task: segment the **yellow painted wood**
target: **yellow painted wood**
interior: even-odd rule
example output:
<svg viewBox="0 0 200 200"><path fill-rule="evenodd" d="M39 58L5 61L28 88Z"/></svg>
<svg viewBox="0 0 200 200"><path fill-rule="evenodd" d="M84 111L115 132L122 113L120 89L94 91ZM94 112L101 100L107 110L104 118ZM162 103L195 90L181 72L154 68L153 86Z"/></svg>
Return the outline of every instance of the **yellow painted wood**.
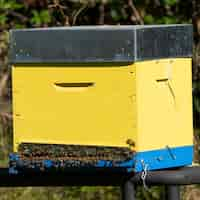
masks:
<svg viewBox="0 0 200 200"><path fill-rule="evenodd" d="M187 58L181 58L177 59L165 59L153 61L144 61L125 66L83 66L79 67L71 66L12 66L13 99L14 135L14 151L16 151L19 144L23 142L40 143L67 144L90 145L117 146L125 147L127 139L132 139L136 144L136 151L143 151L164 148L167 146L172 147L188 145L192 145L192 102L191 59Z"/></svg>
<svg viewBox="0 0 200 200"><path fill-rule="evenodd" d="M137 150L140 151L164 148L167 146L172 147L188 145L192 145L193 141L192 112L192 90L191 59L175 59L141 62L136 64L136 68L137 102L137 136L138 134Z"/></svg>
<svg viewBox="0 0 200 200"><path fill-rule="evenodd" d="M38 67L34 66L30 67L17 66L12 68L13 84L13 104L14 126L14 146L16 151L19 143L24 142L44 143L67 144L92 145L121 146L126 146L126 142L127 138L135 138L136 134L135 125L136 114L135 109L135 69L133 65L128 66L96 67L62 67L64 66ZM73 85L73 83L77 84L81 87L60 87L55 85L64 84ZM83 87L84 83L93 84L88 87Z"/></svg>

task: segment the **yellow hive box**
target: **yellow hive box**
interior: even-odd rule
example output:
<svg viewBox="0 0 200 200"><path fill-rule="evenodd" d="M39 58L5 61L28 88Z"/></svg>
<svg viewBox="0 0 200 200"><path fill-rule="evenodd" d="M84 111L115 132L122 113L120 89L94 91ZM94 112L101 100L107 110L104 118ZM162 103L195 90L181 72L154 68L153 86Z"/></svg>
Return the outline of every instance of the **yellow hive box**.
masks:
<svg viewBox="0 0 200 200"><path fill-rule="evenodd" d="M191 77L192 29L190 25L165 26L83 27L15 30L11 31L11 48L14 134L14 151L17 152L19 144L24 143L85 145L121 147L128 147L127 141L134 141L138 159L143 160L149 165L149 169L163 168L186 165L192 162L193 129L192 124L192 84ZM137 170L141 170L142 165L138 163Z"/></svg>

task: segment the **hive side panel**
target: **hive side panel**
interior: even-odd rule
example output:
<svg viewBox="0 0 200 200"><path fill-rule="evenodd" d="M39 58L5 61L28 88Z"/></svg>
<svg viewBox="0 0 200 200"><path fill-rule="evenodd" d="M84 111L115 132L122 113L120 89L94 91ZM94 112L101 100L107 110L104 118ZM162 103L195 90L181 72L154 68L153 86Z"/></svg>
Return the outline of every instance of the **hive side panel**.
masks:
<svg viewBox="0 0 200 200"><path fill-rule="evenodd" d="M137 78L136 82L137 92L137 111L138 151L145 151L170 148L174 147L191 146L193 145L192 109L192 100L191 59L179 58L181 59L168 59L153 61L140 62L136 64L136 70Z"/></svg>

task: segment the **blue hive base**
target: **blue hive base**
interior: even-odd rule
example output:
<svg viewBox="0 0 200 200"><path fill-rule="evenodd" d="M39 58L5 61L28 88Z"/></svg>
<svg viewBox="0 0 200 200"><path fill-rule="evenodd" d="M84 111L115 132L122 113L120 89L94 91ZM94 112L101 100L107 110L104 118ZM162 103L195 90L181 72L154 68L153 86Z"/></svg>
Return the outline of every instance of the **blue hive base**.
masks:
<svg viewBox="0 0 200 200"><path fill-rule="evenodd" d="M121 162L114 162L102 160L99 160L94 166L90 165L86 166L82 166L78 161L70 161L73 167L77 167L81 169L83 167L91 168L89 167L98 168L112 168L119 167L126 168L128 172L134 171L135 172L139 172L144 170L144 168L148 170L154 170L179 167L190 165L192 164L193 156L193 145L189 146L184 146L173 148L168 147L161 149L151 151L137 152L132 159L127 161ZM9 171L11 174L15 174L19 171L27 170L27 164L22 161L17 153L12 153L9 158L10 162ZM54 169L58 170L60 169L64 170L68 167L62 167L64 166L62 162L57 162L50 160L43 160L42 162L43 170L47 170ZM37 162L33 164L29 170L40 170L40 166L39 168Z"/></svg>

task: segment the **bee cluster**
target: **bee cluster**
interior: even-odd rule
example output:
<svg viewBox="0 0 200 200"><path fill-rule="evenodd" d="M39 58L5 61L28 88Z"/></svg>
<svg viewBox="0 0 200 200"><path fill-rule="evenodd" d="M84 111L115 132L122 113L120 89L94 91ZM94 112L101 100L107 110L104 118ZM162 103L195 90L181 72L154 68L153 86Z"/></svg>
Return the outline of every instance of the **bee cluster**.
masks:
<svg viewBox="0 0 200 200"><path fill-rule="evenodd" d="M49 144L21 143L18 148L18 152L16 157L10 161L10 166L18 168L43 170L48 169L62 169L74 167L93 167L97 166L100 161L104 161L104 167L114 167L120 163L133 159L134 152L130 148L118 147L94 146L71 145Z"/></svg>

